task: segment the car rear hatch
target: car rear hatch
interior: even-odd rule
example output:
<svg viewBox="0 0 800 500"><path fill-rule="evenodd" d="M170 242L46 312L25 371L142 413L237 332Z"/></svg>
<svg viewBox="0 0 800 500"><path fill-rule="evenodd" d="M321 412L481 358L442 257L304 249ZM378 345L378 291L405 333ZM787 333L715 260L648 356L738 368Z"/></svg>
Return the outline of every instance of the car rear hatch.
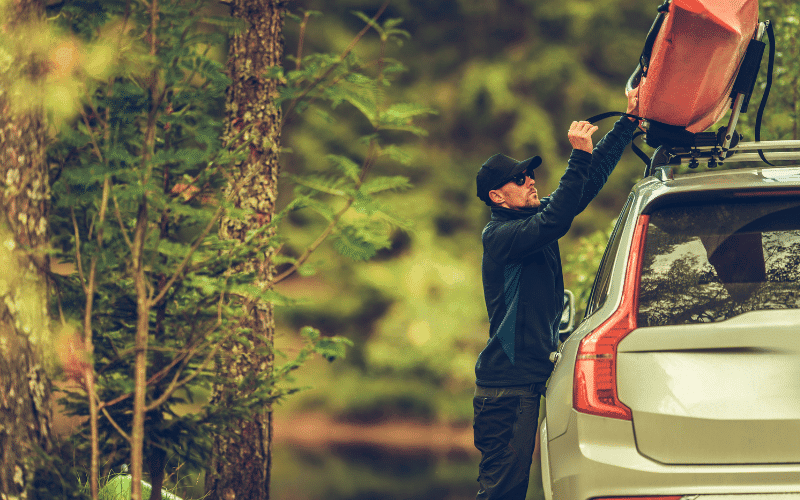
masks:
<svg viewBox="0 0 800 500"><path fill-rule="evenodd" d="M732 201L728 200L663 207L652 212L646 238L638 297L637 327L620 342L617 351L617 388L620 401L630 408L637 447L642 454L659 462L670 464L733 464L800 463L800 198L788 196Z"/></svg>

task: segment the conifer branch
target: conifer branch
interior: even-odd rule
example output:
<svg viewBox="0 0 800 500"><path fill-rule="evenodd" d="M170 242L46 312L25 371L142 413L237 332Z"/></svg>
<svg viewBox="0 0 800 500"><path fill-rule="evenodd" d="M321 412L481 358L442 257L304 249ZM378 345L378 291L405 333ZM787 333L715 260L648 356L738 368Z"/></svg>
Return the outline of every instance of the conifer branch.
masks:
<svg viewBox="0 0 800 500"><path fill-rule="evenodd" d="M120 227L121 232L126 243L129 249L133 249L133 244L128 234L123 221L118 201L115 195L112 199L114 203L115 211L115 215Z"/></svg>
<svg viewBox="0 0 800 500"><path fill-rule="evenodd" d="M267 288L271 288L276 284L282 281L298 270L308 259L313 253L332 233L338 225L341 219L350 208L356 199L356 195L351 195L347 199L343 208L336 213L328 225L317 238L314 242L312 242L290 267L274 278L268 283ZM355 185L356 193L361 186L365 178L373 163L376 147L374 138L370 142L368 153L362 165L361 172L358 180Z"/></svg>
<svg viewBox="0 0 800 500"><path fill-rule="evenodd" d="M192 381L196 377L206 369L226 341L236 333L236 329L232 329L224 337L215 343L214 347L208 354L200 366L195 369L192 373L181 380L178 379L189 360L190 360L199 349L193 349L192 352L188 353L181 369L177 370L175 375L171 383L161 396L146 407L146 411L150 411L158 407L162 404L178 389ZM208 342L202 347L206 347L212 343Z"/></svg>
<svg viewBox="0 0 800 500"><path fill-rule="evenodd" d="M131 442L131 438L111 416L108 411L104 408L100 408L100 410L108 420L111 424L117 431L126 441Z"/></svg>
<svg viewBox="0 0 800 500"><path fill-rule="evenodd" d="M98 159L102 163L104 163L103 156L101 152L95 137L94 130L91 126L85 111L81 108L81 114L84 124L87 128L92 146ZM92 112L96 114L96 110Z"/></svg>
<svg viewBox="0 0 800 500"><path fill-rule="evenodd" d="M307 87L297 96L293 98L283 116L281 121L285 122L287 116L289 116L296 106L298 102L305 98L308 94L322 82L329 77L332 72L339 66L352 51L364 35L368 32L372 25L383 13L390 3L390 0L386 0L371 20L354 38L348 46L339 57L338 61L331 65L326 71Z"/></svg>
<svg viewBox="0 0 800 500"><path fill-rule="evenodd" d="M71 219L73 224L75 239L76 266L77 266L79 280L83 289L84 293L87 293L87 289L86 280L83 268L80 244L80 233L75 214L74 207L70 207Z"/></svg>
<svg viewBox="0 0 800 500"><path fill-rule="evenodd" d="M302 55L305 36L307 26L310 16L310 12L306 11L300 25L300 29L296 59L296 70L301 70Z"/></svg>
<svg viewBox="0 0 800 500"><path fill-rule="evenodd" d="M190 347L178 352L177 354L169 364L153 375L146 381L146 385L150 386L161 381L177 364L183 362L184 368L193 357L195 353L203 350L214 343L210 341ZM108 401L100 403L99 408L101 409L115 405L133 396L134 392L128 392ZM221 323L221 319L213 325L213 327L205 331L198 337L203 338L215 331ZM123 354L133 350L129 349L120 353ZM158 350L158 348L151 348L151 350ZM182 367L178 372L182 372Z"/></svg>

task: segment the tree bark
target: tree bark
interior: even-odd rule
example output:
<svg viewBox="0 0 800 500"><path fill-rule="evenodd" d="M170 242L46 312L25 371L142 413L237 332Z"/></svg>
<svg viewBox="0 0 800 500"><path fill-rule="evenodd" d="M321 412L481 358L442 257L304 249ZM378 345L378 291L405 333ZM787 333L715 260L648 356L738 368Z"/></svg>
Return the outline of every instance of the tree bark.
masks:
<svg viewBox="0 0 800 500"><path fill-rule="evenodd" d="M46 132L41 109L16 109L5 91L9 86L3 85L0 91L0 204L2 212L0 219L0 337L0 498L23 498L30 489L37 464L37 447L47 452L51 451L51 433L50 382L44 367L43 347L50 340L47 336L47 295L46 278L42 270L46 264L44 249L47 244L48 177L45 156ZM9 2L4 31L12 36L28 23L42 21L45 7L41 1ZM3 74L4 78L38 79L45 70L42 61L28 60L14 60L9 71L15 71L14 76Z"/></svg>
<svg viewBox="0 0 800 500"><path fill-rule="evenodd" d="M233 149L249 140L249 156L233 168L231 187L240 183L242 179L248 179L237 192L231 193L235 206L250 212L246 220L224 219L221 224L221 237L243 241L248 231L270 222L274 213L279 169L278 160L281 137L281 111L273 102L278 92L278 82L263 76L269 68L281 64L283 56L283 29L285 3L277 0L232 0L232 16L250 23L247 29L232 37L228 60L228 71L232 81L227 98L227 121L225 137L228 142L244 129L250 127L237 142L229 145ZM211 462L206 478L206 489L211 499L268 500L271 464L272 422L271 408L265 406L252 419L229 422L229 435L216 435ZM217 367L219 375L226 378L226 383L216 387L212 402L218 405L225 405L260 387L241 387L240 383L250 373L270 374L273 368L273 359L272 352L274 332L274 318L271 304L258 301L250 301L243 304L246 319L241 326L249 329L250 348L234 341L224 350L226 354ZM274 274L272 254L268 252L248 265L248 271L256 271L258 285L267 286Z"/></svg>

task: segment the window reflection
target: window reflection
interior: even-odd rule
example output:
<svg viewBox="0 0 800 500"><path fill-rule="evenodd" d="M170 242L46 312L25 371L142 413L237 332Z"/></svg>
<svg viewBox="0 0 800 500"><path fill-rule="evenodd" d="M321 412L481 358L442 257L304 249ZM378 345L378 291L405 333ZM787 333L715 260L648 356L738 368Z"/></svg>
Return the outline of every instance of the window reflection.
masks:
<svg viewBox="0 0 800 500"><path fill-rule="evenodd" d="M729 200L713 203L676 206L660 209L651 214L640 283L638 325L654 326L722 321L748 311L800 308L800 201L783 199L767 201L733 202Z"/></svg>

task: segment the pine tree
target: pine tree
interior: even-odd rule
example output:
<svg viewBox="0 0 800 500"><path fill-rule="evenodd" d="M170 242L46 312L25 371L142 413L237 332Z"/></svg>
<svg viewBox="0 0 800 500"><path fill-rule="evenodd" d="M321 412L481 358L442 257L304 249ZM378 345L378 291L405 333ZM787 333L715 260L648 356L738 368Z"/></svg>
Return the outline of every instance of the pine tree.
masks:
<svg viewBox="0 0 800 500"><path fill-rule="evenodd" d="M236 185L243 179L241 190L232 193L237 216L224 219L221 231L224 238L245 241L251 233L269 227L262 235L269 243L267 251L244 267L244 273L255 277L255 286L265 292L295 272L314 272L305 267L310 256L330 237L339 253L357 261L371 258L380 249L390 246L388 235L391 229L408 225L377 200L376 195L409 187L406 177L370 175L376 163L383 159L403 163L410 157L394 143L392 134L400 131L422 136L426 132L413 124L414 118L432 112L424 106L403 103L391 104L387 98L388 75L402 71L402 65L385 57L387 43L409 36L398 28L400 19L378 20L390 2L386 1L371 18L362 13L355 13L366 24L342 54L302 54L302 38L295 56L289 58L296 68L286 72L283 59L283 25L285 16L299 23L304 33L311 18L321 13L306 10L301 17L286 12L284 1L233 0L232 17L247 22L250 27L232 38L227 67L232 83L228 91L226 140L236 149L241 141L249 146L249 157L235 165L231 178ZM212 402L220 407L255 398L261 403L249 417L226 423L227 430L216 434L211 467L207 474L206 486L213 499L269 499L272 434L272 403L292 392L278 385L313 352L332 359L342 354L343 339L325 338L312 327L302 331L309 344L296 359L277 367L275 363L273 303L258 297L241 304L245 312L240 336L234 336L218 366L218 382ZM358 140L360 160L346 155L329 155L330 170L324 174L292 178L296 185L293 200L281 213L276 213L281 133L285 120L312 108L326 115L345 103L369 121L368 132ZM288 235L281 235L277 223L288 211L309 208L326 222L317 238L295 257L279 252ZM379 34L379 55L376 61L361 62L351 51L371 29ZM274 271L278 263L285 265L279 274Z"/></svg>
<svg viewBox="0 0 800 500"><path fill-rule="evenodd" d="M32 53L21 50L23 31L40 27L44 17L43 1L29 0L6 3L2 18L6 55L14 59L5 69L0 86L0 204L2 211L0 222L0 296L0 421L0 492L4 498L24 497L31 493L36 469L40 464L39 451L49 452L52 446L50 396L50 380L45 368L43 352L47 343L46 296L46 266L48 183L45 152L47 138L42 106L17 102L11 84L16 78L26 82L39 82L46 70L45 62Z"/></svg>
<svg viewBox="0 0 800 500"><path fill-rule="evenodd" d="M247 23L248 28L231 36L228 60L228 73L232 82L227 92L225 140L233 150L247 143L250 155L235 164L231 177L233 181L228 193L235 208L246 212L244 218L225 217L221 225L221 237L245 242L249 232L269 224L274 217L278 177L278 159L281 143L281 110L276 104L279 83L266 75L282 63L285 2L277 0L232 0L231 15ZM267 401L264 406L253 410L255 414L228 423L228 432L215 434L211 463L206 475L206 489L212 499L242 498L252 500L268 500L271 465L272 419L271 409ZM217 362L219 381L211 403L218 406L228 406L259 391L272 374L274 358L272 350L275 329L272 304L258 299L243 301L243 336L233 338L223 351L225 355ZM256 287L264 288L274 275L272 252L268 251L234 272L244 272L254 275ZM232 185L242 185L238 191L230 192ZM262 237L268 238L275 233L271 230Z"/></svg>

